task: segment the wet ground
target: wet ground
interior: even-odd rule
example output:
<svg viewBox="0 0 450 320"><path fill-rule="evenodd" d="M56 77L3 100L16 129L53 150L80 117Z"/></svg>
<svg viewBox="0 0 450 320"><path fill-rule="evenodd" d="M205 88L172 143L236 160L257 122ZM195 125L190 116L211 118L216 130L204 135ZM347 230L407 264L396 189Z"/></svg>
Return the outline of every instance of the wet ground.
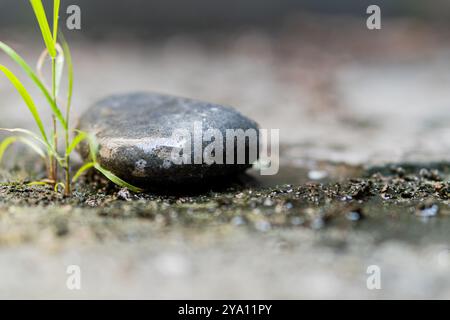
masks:
<svg viewBox="0 0 450 320"><path fill-rule="evenodd" d="M441 164L425 166L390 166L364 171L359 168L322 163L322 170L288 169L290 178L302 183L265 186L266 182L248 176L242 177L230 185L215 191L173 195L133 194L110 185L94 174L78 185L73 198L63 198L48 187L9 183L0 186L0 267L2 271L2 297L126 298L351 298L448 297L450 258L449 236L450 220L450 166ZM67 265L80 265L83 275L83 288L79 291L69 291L65 286ZM371 291L366 288L367 269L371 265L380 266L382 274L382 290ZM319 173L340 174L340 183L327 177L317 182L307 177Z"/></svg>
<svg viewBox="0 0 450 320"><path fill-rule="evenodd" d="M450 214L449 199L450 161L449 93L450 49L446 29L405 21L387 21L382 32L373 34L359 26L359 21L348 21L333 29L333 19L320 26L306 19L291 21L277 34L256 30L245 30L237 34L206 36L181 35L164 40L144 42L128 37L126 47L118 38L76 41L73 45L76 64L76 113L80 114L92 102L110 93L143 90L155 90L232 105L267 128L279 128L282 142L279 175L262 177L255 171L215 190L136 195L109 185L93 174L78 184L73 198L64 198L45 187L29 187L22 183L38 177L43 168L21 148L11 149L0 175L0 297L59 298L450 298ZM16 94L2 77L0 81L0 126L33 128L32 121L16 110L22 107ZM11 34L11 39L3 39L31 59L38 50L37 43ZM68 265L79 265L82 272L82 289L71 291L66 286ZM381 290L369 290L366 285L367 267L377 265L381 272ZM0 63L9 62L2 55Z"/></svg>

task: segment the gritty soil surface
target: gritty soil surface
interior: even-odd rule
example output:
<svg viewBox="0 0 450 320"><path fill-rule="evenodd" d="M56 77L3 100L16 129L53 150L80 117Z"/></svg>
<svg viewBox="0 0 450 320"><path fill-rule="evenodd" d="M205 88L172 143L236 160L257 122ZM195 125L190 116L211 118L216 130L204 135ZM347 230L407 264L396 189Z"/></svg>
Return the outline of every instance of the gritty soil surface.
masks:
<svg viewBox="0 0 450 320"><path fill-rule="evenodd" d="M195 228L242 226L251 230L265 232L273 229L302 227L313 229L320 229L330 226L351 227L370 219L408 219L411 215L428 219L450 215L448 204L450 193L449 166L443 164L432 169L415 167L390 166L386 168L373 168L369 171L363 172L363 176L346 179L342 182L310 182L303 185L284 184L273 187L259 187L257 180L239 179L231 186L222 186L220 191L190 191L188 195L176 190L172 195L159 195L152 193L135 194L126 189L119 189L98 176L91 176L85 184L78 185L72 197L65 197L48 186L30 186L20 183L0 184L0 204L2 228L0 235L0 244L15 244L32 240L51 229L56 237L69 237L78 235L81 228L90 230L91 238L99 241L115 239L125 241L130 234L140 235L137 221L145 220L152 229L162 229L175 226L188 229ZM110 227L119 229L111 233Z"/></svg>
<svg viewBox="0 0 450 320"><path fill-rule="evenodd" d="M0 265L5 275L18 276L31 268L23 281L35 283L34 289L23 292L23 282L1 279L9 289L0 292L3 297L14 295L40 297L39 284L46 288L44 297L134 297L138 298L239 297L338 297L338 291L346 287L345 298L361 294L366 297L376 297L365 286L365 269L370 261L390 265L392 257L410 259L410 249L399 248L399 252L379 252L385 242L392 251L392 243L401 243L437 251L437 255L450 251L438 246L449 241L450 215L450 165L435 164L427 166L393 165L364 170L350 167L346 171L355 177L341 177L340 181L309 182L268 187L256 179L241 177L232 184L215 191L191 191L188 195L177 192L167 195L150 193L134 194L125 189L119 189L93 174L76 187L73 197L64 197L49 187L13 183L0 185ZM80 264L87 275L86 289L76 293L64 290L65 265ZM411 296L420 297L429 293L406 292L401 286L379 297ZM445 296L449 292L440 288L444 283L430 285L435 296ZM331 266L333 260L345 277L338 284L332 275L340 274ZM342 175L342 165L327 164L328 172L334 167ZM386 278L395 277L396 264L386 274ZM42 253L29 256L30 247ZM287 284L295 274L295 287ZM435 282L440 273L435 273L430 281ZM312 280L314 289L305 289ZM41 265L36 271L31 266L36 263ZM214 278L217 273L221 273L221 281ZM152 290L155 285L163 292ZM270 290L272 280L277 283ZM371 251L380 257L371 257ZM245 281L249 284L244 286L239 281Z"/></svg>
<svg viewBox="0 0 450 320"><path fill-rule="evenodd" d="M72 198L64 198L48 187L28 187L25 182L42 178L40 164L17 146L5 158L0 187L0 298L232 298L237 299L296 298L450 298L450 214L449 210L450 116L449 112L450 54L448 27L407 20L384 19L382 31L370 32L360 19L306 16L294 17L276 32L252 29L220 34L198 35L182 34L160 39L139 39L130 34L102 39L71 39L75 64L74 120L94 102L110 94L140 91L157 91L232 106L267 129L280 128L280 172L274 176L261 176L255 171L213 191L192 189L188 195L170 190L137 194L118 189L97 176L88 176L77 185ZM22 127L34 130L33 118L24 116L23 104L14 89L4 78L0 78L0 127ZM42 48L40 39L9 32L1 40L14 46L32 65ZM67 290L67 270L69 265L78 265L82 272L82 290ZM366 285L368 267L373 265L381 270L381 290L369 290ZM25 77L21 77L39 107L46 102ZM0 55L0 62L22 75L6 56ZM44 119L51 120L46 108L40 108Z"/></svg>

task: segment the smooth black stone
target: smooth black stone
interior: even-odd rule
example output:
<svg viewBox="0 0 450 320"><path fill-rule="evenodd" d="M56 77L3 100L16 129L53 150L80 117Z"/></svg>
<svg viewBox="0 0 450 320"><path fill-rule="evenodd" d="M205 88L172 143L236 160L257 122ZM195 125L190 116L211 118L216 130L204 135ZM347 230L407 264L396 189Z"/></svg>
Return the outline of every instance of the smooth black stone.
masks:
<svg viewBox="0 0 450 320"><path fill-rule="evenodd" d="M175 165L168 160L174 146L180 145L172 136L173 130L181 128L188 129L192 136L194 122L202 122L203 132L209 128L219 129L224 139L224 158L226 157L225 150L225 129L258 129L257 123L245 117L232 108L196 100L155 93L134 93L110 96L96 103L82 115L77 128L94 134L99 145L98 162L103 166L126 181L146 187L157 185L171 185L209 183L233 176L243 172L252 165L246 157L246 164L187 164ZM86 143L80 145L79 151L83 158L88 158L89 150ZM203 149L210 143L210 141L203 141ZM248 156L249 143L245 143L246 152ZM194 148L192 144L191 155L193 160Z"/></svg>

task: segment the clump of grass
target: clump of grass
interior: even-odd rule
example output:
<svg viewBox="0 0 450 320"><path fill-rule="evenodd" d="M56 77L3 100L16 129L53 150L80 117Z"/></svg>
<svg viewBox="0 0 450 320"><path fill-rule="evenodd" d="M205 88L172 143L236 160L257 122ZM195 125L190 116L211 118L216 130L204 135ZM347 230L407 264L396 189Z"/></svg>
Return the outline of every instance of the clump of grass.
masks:
<svg viewBox="0 0 450 320"><path fill-rule="evenodd" d="M36 18L46 47L38 60L36 73L17 52L0 40L0 50L7 54L12 60L18 64L25 73L33 82L44 96L51 110L52 120L52 127L49 135L40 116L38 109L29 93L18 77L5 66L0 64L0 72L4 74L15 88L22 98L34 119L39 131L39 135L29 130L19 128L9 129L0 128L0 130L15 134L3 140L0 144L0 162L7 148L14 143L19 142L29 147L45 160L47 171L47 178L41 181L35 181L30 184L52 184L56 190L62 188L67 196L71 195L72 185L87 169L94 168L114 183L122 187L126 187L135 192L140 192L140 189L124 181L100 165L97 160L98 146L93 136L85 132L77 131L75 137L71 140L70 118L73 90L73 66L71 53L68 43L58 29L58 25L60 5L60 0L53 0L53 24L51 29L41 0L30 0ZM86 140L90 147L90 160L80 168L71 179L70 156L79 143ZM65 99L64 114L60 106L64 104L58 97L62 80L64 67L67 67L67 95ZM51 61L51 85L49 89L46 85L42 73L44 63L49 56ZM64 152L60 153L58 149L58 138L61 131L63 132L64 142ZM64 177L60 181L59 167L64 171Z"/></svg>

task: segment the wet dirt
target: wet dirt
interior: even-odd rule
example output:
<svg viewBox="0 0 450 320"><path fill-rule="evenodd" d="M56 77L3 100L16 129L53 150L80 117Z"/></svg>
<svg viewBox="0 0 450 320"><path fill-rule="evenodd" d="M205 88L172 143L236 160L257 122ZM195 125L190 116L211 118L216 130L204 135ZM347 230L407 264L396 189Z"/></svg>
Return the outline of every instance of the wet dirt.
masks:
<svg viewBox="0 0 450 320"><path fill-rule="evenodd" d="M255 232L264 232L275 229L296 228L324 229L329 228L357 228L373 234L380 241L393 238L408 241L417 241L424 236L422 220L439 220L431 237L427 234L427 241L448 239L446 228L450 226L448 201L450 196L449 167L446 163L427 167L419 165L392 165L364 170L358 167L322 163L321 168L327 168L326 175L321 181L314 181L308 178L309 169L303 168L283 168L277 179L284 180L284 176L289 176L292 184L273 184L277 181L272 177L258 177L254 170L251 175L241 176L229 185L207 191L191 188L189 192L174 190L171 195L152 193L135 194L110 184L98 175L92 174L76 187L72 198L65 197L46 186L28 186L23 183L3 183L0 187L0 219L2 227L0 243L12 245L33 240L49 230L53 230L55 236L65 238L77 237L80 228L88 229L95 241L104 241L110 238L126 241L127 235L139 233L140 228L136 221L145 220L149 226L162 230L169 228L196 229L242 227Z"/></svg>
<svg viewBox="0 0 450 320"><path fill-rule="evenodd" d="M309 167L282 167L278 178L291 184L277 184L275 177L261 177L255 170L219 190L182 192L176 191L169 195L150 193L135 194L110 184L96 174L90 174L76 186L73 197L67 198L44 186L28 186L23 183L1 183L0 188L0 265L3 276L0 297L55 298L246 298L250 297L267 298L356 297L375 298L448 296L446 277L450 220L450 165L445 163L406 165L390 165L367 169L361 167L321 162ZM373 263L382 266L385 290L375 292L365 289L366 268ZM83 290L71 291L66 289L67 265L80 265L83 271ZM8 177L13 178L15 172L8 172Z"/></svg>

